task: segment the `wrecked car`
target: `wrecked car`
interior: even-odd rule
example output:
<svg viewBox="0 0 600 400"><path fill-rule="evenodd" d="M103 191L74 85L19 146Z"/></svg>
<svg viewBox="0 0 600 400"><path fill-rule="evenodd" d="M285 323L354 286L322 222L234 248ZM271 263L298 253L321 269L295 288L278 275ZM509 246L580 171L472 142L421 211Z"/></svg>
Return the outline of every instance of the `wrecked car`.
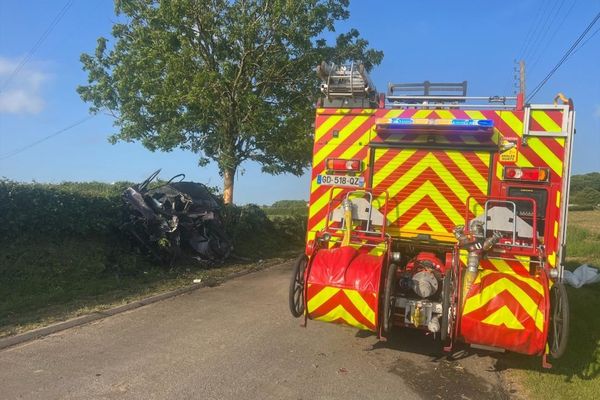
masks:
<svg viewBox="0 0 600 400"><path fill-rule="evenodd" d="M214 262L223 260L229 256L233 247L231 242L224 230L220 215L220 207L218 201L204 184L185 181L185 174L178 174L162 184L159 180L151 189L151 183L159 176L160 168L142 182L125 189L122 195L125 206L124 222L120 228L127 233L145 250L162 263L170 265L185 251L191 252L193 257L202 261Z"/></svg>

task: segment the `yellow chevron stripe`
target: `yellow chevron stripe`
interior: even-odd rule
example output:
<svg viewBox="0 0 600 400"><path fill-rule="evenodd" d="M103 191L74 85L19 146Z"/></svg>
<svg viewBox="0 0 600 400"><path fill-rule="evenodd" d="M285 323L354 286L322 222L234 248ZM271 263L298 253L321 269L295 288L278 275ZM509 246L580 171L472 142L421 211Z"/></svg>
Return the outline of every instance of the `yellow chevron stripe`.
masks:
<svg viewBox="0 0 600 400"><path fill-rule="evenodd" d="M554 121L547 115L546 111L540 110L533 110L531 113L531 117L541 126L544 131L549 132L561 132L563 128Z"/></svg>
<svg viewBox="0 0 600 400"><path fill-rule="evenodd" d="M320 210L328 205L330 197L330 191L326 191L320 198L316 200L312 203L311 204L309 211L309 219L316 215ZM314 186L318 187L319 186L316 182L316 178L314 181Z"/></svg>
<svg viewBox="0 0 600 400"><path fill-rule="evenodd" d="M449 151L445 154L454 161L467 176L480 190L483 194L487 194L488 182L472 165L460 152Z"/></svg>
<svg viewBox="0 0 600 400"><path fill-rule="evenodd" d="M315 131L315 142L318 142L323 136L326 133L342 119L346 114L339 115L336 111L336 114L328 117Z"/></svg>
<svg viewBox="0 0 600 400"><path fill-rule="evenodd" d="M341 154L340 158L343 159L349 159L354 157L354 155L361 149L354 146L348 146L348 148ZM368 145L371 132L371 129L369 129L354 143L356 143L360 146L364 146Z"/></svg>
<svg viewBox="0 0 600 400"><path fill-rule="evenodd" d="M487 119L483 114L482 112L475 110L466 110L465 112L469 117L471 119Z"/></svg>
<svg viewBox="0 0 600 400"><path fill-rule="evenodd" d="M510 126L517 136L522 137L523 133L523 121L516 116L513 112L507 111L496 111L496 113L506 124Z"/></svg>
<svg viewBox="0 0 600 400"><path fill-rule="evenodd" d="M488 167L489 167L490 161L490 154L487 152L475 152L475 153L480 160Z"/></svg>
<svg viewBox="0 0 600 400"><path fill-rule="evenodd" d="M390 197L393 197L424 171L428 168L431 168L442 180L446 182L448 186L455 194L459 199L465 203L470 194L460 183L432 153L428 153L425 157L410 169L393 184L389 188Z"/></svg>
<svg viewBox="0 0 600 400"><path fill-rule="evenodd" d="M497 179L502 180L503 176L503 166L502 164L498 162L495 169L496 171L496 175Z"/></svg>
<svg viewBox="0 0 600 400"><path fill-rule="evenodd" d="M556 253L554 252L547 256L547 260L549 264L553 267L556 267Z"/></svg>
<svg viewBox="0 0 600 400"><path fill-rule="evenodd" d="M388 212L388 218L392 224L393 223L416 204L426 196L431 197L434 201L452 221L456 225L464 223L464 219L461 215L430 181L427 181L408 196L393 209L392 212ZM396 213L390 218L390 214Z"/></svg>
<svg viewBox="0 0 600 400"><path fill-rule="evenodd" d="M358 291L349 289L343 289L343 291L359 312L371 323L375 326L375 313L359 293Z"/></svg>
<svg viewBox="0 0 600 400"><path fill-rule="evenodd" d="M340 143L335 143L338 145L346 138L353 133L356 129L369 120L370 116L356 116L343 128L341 129L339 134L340 138ZM326 158L336 147L335 145L328 145L323 146L314 156L313 161L313 167L323 162ZM351 145L355 143L350 143Z"/></svg>
<svg viewBox="0 0 600 400"><path fill-rule="evenodd" d="M539 310L538 306L518 285L506 278L502 278L486 287L479 293L467 299L463 311L464 316L485 306L492 300L506 291L510 293L519 303L523 309L535 322L537 329L543 332L544 324L544 316Z"/></svg>
<svg viewBox="0 0 600 400"><path fill-rule="evenodd" d="M412 117L413 119L420 118L426 118L434 111L430 110L419 110L415 112Z"/></svg>
<svg viewBox="0 0 600 400"><path fill-rule="evenodd" d="M309 211L309 218L311 218L315 215L321 210L328 205L329 201L329 191L326 191L321 197L311 204ZM318 230L325 229L326 220L327 216L324 217L310 229L316 230L319 226ZM354 146L353 148L356 152L349 154L348 158L352 158L363 148ZM311 193L319 186L316 182L315 178L311 189ZM363 163L367 164L369 155L367 154L363 160Z"/></svg>
<svg viewBox="0 0 600 400"><path fill-rule="evenodd" d="M366 131L358 140L350 144L347 149L339 158L353 158L363 147L352 145L356 143L363 143L365 147L368 143L372 128ZM311 218L327 206L329 199L329 192L327 192L318 199L311 203L309 211L309 218ZM336 147L332 145L328 146L326 145L313 157L313 167L324 161L328 154L330 154ZM391 110L386 113L385 118L389 118L400 115L403 110ZM368 117L373 114L373 110L363 110L367 117L359 117L364 123ZM357 117L352 122L354 128L346 126L344 129L352 129L352 133L361 123L356 123ZM316 183L316 179L314 179L311 184L311 194L320 186ZM351 134L351 131L340 132L340 136ZM324 228L325 224L325 219L317 223ZM368 163L368 154L363 161Z"/></svg>
<svg viewBox="0 0 600 400"><path fill-rule="evenodd" d="M357 321L350 313L348 313L342 305L339 305L328 313L322 316L315 318L317 320L328 322L332 322L340 319L344 320L347 324L358 328L364 330L371 330L371 329Z"/></svg>
<svg viewBox="0 0 600 400"><path fill-rule="evenodd" d="M307 301L307 309L309 313L314 311L324 304L326 302L333 296L338 293L342 289L333 287L326 286L315 295Z"/></svg>
<svg viewBox="0 0 600 400"><path fill-rule="evenodd" d="M565 141L565 139L563 138L554 138L555 141L562 147L564 147Z"/></svg>
<svg viewBox="0 0 600 400"><path fill-rule="evenodd" d="M559 177L562 177L562 170L563 164L561 160L546 146L540 138L536 137L529 138L527 143L528 145Z"/></svg>
<svg viewBox="0 0 600 400"><path fill-rule="evenodd" d="M507 306L503 306L480 322L495 326L505 325L508 328L518 330L525 330L524 326L519 322L515 315L511 312Z"/></svg>
<svg viewBox="0 0 600 400"><path fill-rule="evenodd" d="M523 276L514 272L507 262L503 260L496 259L492 260L490 258L491 263L501 272L510 273L512 278L516 279L526 284L541 295L544 296L544 289L542 285L537 280ZM494 273L493 271L489 271L490 273ZM525 264L525 261L520 263ZM530 261L528 259L527 263Z"/></svg>
<svg viewBox="0 0 600 400"><path fill-rule="evenodd" d="M424 209L417 215L402 227L403 230L416 230L425 222L433 231L440 232L445 232L446 230L443 226L437 219L428 209Z"/></svg>
<svg viewBox="0 0 600 400"><path fill-rule="evenodd" d="M377 149L377 151L375 151L374 157L374 161L376 162L391 149L387 148L383 148L385 149Z"/></svg>
<svg viewBox="0 0 600 400"><path fill-rule="evenodd" d="M519 167L532 167L533 165L520 151L517 158L517 160L516 165Z"/></svg>
<svg viewBox="0 0 600 400"><path fill-rule="evenodd" d="M440 119L454 119L455 117L450 111L446 110L436 110L436 114L438 115Z"/></svg>
<svg viewBox="0 0 600 400"><path fill-rule="evenodd" d="M416 150L402 150L395 156L383 167L378 169L375 173L373 180L373 188L375 188L390 175L394 172L410 157L415 154ZM376 156L380 151L378 148L376 151ZM381 153L385 153L382 150Z"/></svg>

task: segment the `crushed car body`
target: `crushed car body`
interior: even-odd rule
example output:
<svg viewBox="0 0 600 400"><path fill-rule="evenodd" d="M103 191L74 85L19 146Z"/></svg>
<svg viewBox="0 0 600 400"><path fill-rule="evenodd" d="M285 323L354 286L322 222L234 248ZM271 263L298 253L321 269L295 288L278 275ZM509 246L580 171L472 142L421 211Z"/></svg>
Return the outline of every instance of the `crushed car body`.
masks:
<svg viewBox="0 0 600 400"><path fill-rule="evenodd" d="M223 260L229 256L233 247L231 241L224 230L220 214L220 205L215 197L206 186L200 183L185 181L185 174L178 174L164 183L158 182L150 189L150 184L157 178L161 170L159 169L152 174L143 182L126 188L122 195L126 211L121 229L132 237L144 249L161 262L171 265L185 250L189 250L196 259L211 262Z"/></svg>

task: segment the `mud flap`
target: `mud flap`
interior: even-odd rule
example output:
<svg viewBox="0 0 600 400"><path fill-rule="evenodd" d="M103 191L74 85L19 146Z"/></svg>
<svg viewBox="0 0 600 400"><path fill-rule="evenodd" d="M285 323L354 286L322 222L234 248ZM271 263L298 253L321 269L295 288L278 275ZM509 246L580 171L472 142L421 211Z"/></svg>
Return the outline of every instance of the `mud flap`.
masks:
<svg viewBox="0 0 600 400"><path fill-rule="evenodd" d="M323 321L349 325L364 330L376 332L379 324L378 302L381 278L381 272L384 259L383 255L377 256L362 252L350 246L318 251L314 256L307 280L308 285L306 302L308 318Z"/></svg>

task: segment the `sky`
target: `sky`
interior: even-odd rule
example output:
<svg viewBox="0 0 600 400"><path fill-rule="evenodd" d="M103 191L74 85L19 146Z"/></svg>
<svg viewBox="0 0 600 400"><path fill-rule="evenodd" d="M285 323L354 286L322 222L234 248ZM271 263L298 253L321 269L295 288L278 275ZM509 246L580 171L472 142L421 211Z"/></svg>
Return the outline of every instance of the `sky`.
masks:
<svg viewBox="0 0 600 400"><path fill-rule="evenodd" d="M36 45L67 0L0 0L0 177L23 182L100 181L141 181L154 170L162 168L162 179L184 172L188 179L219 187L221 182L216 166L199 167L195 154L182 151L152 153L138 143L109 144L107 137L115 131L111 117L101 114L88 120L88 105L79 98L75 88L88 82L79 60L81 53L93 53L98 36L110 37L111 27L118 19L111 0L74 0L62 18L40 44ZM350 7L350 18L335 25L338 34L356 27L372 47L384 51L384 60L371 74L378 89L385 92L388 82L416 82L420 81L457 82L468 80L470 96L513 95L515 59L524 58L527 65L527 86L531 89L544 78L600 10L600 0L407 1L379 0L352 0ZM600 20L589 32L590 39L566 61L535 97L534 102L548 104L559 91L574 99L577 115L573 170L577 174L600 170ZM238 173L234 195L236 203L270 204L280 199L308 199L309 176L296 177L288 174L273 176L261 173L258 164L244 163ZM15 155L9 156L15 151L74 124L78 125ZM16 75L10 76L35 45L36 49ZM325 38L333 38L335 34L327 33Z"/></svg>

